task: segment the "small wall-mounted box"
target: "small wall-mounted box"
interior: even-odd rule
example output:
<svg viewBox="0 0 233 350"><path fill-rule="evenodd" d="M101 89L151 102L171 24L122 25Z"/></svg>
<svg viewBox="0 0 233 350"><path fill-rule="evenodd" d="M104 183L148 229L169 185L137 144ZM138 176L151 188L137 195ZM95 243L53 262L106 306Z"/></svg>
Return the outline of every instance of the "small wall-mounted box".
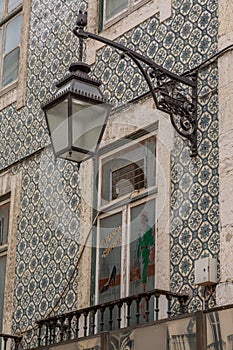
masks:
<svg viewBox="0 0 233 350"><path fill-rule="evenodd" d="M207 285L212 285L217 283L217 260L214 258L209 257L205 257L199 259L195 261L195 284L200 285L206 286Z"/></svg>

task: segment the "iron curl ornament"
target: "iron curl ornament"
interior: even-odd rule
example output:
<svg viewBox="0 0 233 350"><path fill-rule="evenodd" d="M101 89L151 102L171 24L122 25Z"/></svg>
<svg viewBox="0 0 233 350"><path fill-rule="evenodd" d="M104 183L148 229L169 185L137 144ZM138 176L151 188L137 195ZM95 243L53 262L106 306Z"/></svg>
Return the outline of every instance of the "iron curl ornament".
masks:
<svg viewBox="0 0 233 350"><path fill-rule="evenodd" d="M77 22L77 24L73 32L79 39L79 62L82 62L83 54L83 40L90 38L91 39L98 41L119 51L122 59L123 59L127 56L135 63L147 83L157 109L169 114L171 122L177 133L190 142L190 156L193 157L197 155L197 74L195 73L189 76L185 75L180 76L160 66L149 58L119 43L115 42L96 34L84 30L87 24L87 12L83 13L79 11Z"/></svg>

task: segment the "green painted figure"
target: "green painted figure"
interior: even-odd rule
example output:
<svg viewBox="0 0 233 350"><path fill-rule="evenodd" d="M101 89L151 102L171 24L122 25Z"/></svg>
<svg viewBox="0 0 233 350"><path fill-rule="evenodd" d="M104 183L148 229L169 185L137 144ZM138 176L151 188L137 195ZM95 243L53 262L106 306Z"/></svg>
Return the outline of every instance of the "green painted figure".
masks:
<svg viewBox="0 0 233 350"><path fill-rule="evenodd" d="M143 212L141 215L141 226L144 233L142 235L139 239L138 241L137 254L138 261L142 260L141 280L142 280L143 290L146 291L147 274L147 270L149 263L151 259L150 258L151 250L154 249L155 240L154 239L154 233L153 228L148 225L148 218L147 213Z"/></svg>

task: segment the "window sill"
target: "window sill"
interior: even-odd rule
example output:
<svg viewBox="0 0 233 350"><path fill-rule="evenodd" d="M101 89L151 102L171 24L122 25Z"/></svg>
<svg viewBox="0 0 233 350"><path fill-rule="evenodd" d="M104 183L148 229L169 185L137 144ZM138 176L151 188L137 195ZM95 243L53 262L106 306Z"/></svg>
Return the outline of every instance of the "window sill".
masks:
<svg viewBox="0 0 233 350"><path fill-rule="evenodd" d="M1 246L0 247L0 254L5 253L6 253L8 249L8 245L6 244Z"/></svg>
<svg viewBox="0 0 233 350"><path fill-rule="evenodd" d="M100 205L100 212L104 212L118 208L123 206L145 198L158 193L158 190L156 186L153 186L153 187L140 190L136 190L130 194L130 193L127 194L121 197L111 201L106 204L102 205Z"/></svg>
<svg viewBox="0 0 233 350"><path fill-rule="evenodd" d="M125 17L134 16L134 20L135 18L135 11L137 11L137 15L138 17L138 12L142 11L141 7L144 6L144 9L147 3L149 3L149 6L151 6L153 2L153 0L141 0L139 4L135 5L134 8L130 9L127 9L123 12L117 15L116 15L111 19L107 21L104 21L103 26L103 30L102 28L101 33L103 32L124 19Z"/></svg>
<svg viewBox="0 0 233 350"><path fill-rule="evenodd" d="M0 91L0 110L1 110L12 104L13 102L17 101L17 92L18 82L16 82L5 88Z"/></svg>
<svg viewBox="0 0 233 350"><path fill-rule="evenodd" d="M136 27L157 13L159 13L160 17L160 23L171 17L172 13L172 0L150 0L136 10L136 16L134 11L127 15L117 19L114 23L108 25L108 27L101 31L100 35L108 39L113 40L121 36L128 31ZM94 33L97 31L98 25L98 16L96 15L98 12L98 1L91 1L89 5L88 12L88 26L87 30ZM92 65L96 59L96 53L104 44L91 40L87 40L88 45L87 52L88 50L87 63Z"/></svg>

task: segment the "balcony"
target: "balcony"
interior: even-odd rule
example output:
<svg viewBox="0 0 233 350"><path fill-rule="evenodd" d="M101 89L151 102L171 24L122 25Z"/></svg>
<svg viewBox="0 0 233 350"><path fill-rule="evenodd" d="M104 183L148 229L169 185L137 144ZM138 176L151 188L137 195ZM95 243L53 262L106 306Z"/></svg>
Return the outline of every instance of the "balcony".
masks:
<svg viewBox="0 0 233 350"><path fill-rule="evenodd" d="M157 290L152 291L102 304L47 318L37 322L37 327L30 343L26 344L25 339L20 344L20 349L55 350L149 350L233 350L233 305L226 306L204 311L198 311L192 314L186 313L186 303L188 298L186 295ZM18 350L20 337L5 335L3 349L6 349L6 337L15 341L15 350Z"/></svg>
<svg viewBox="0 0 233 350"><path fill-rule="evenodd" d="M52 317L38 321L38 335L37 339L38 347L45 346L49 346L60 343L88 337L106 332L142 325L149 324L150 322L157 321L162 318L169 318L173 315L171 306L176 304L176 314L185 314L185 305L189 296L156 289L151 291L116 300L102 304L71 312L61 315Z"/></svg>
<svg viewBox="0 0 233 350"><path fill-rule="evenodd" d="M18 336L14 335L0 333L0 349L4 350L9 349L19 350L20 343L22 339L22 336Z"/></svg>

